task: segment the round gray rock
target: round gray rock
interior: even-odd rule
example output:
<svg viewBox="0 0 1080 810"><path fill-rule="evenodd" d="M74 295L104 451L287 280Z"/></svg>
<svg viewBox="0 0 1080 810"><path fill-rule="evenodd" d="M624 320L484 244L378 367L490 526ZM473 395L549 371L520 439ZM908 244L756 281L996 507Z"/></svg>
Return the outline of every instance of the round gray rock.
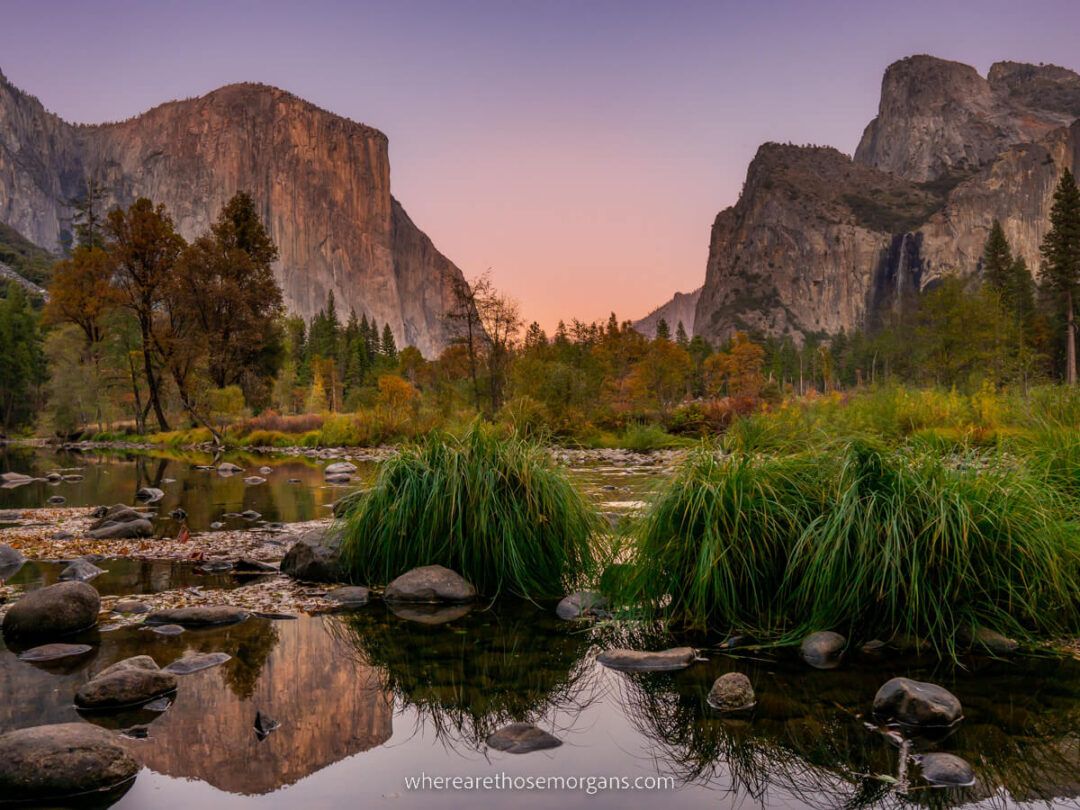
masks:
<svg viewBox="0 0 1080 810"><path fill-rule="evenodd" d="M140 705L173 692L177 687L176 676L172 673L159 669L153 659L145 654L120 661L107 668L79 688L75 696L76 707L89 710L111 710Z"/></svg>
<svg viewBox="0 0 1080 810"><path fill-rule="evenodd" d="M520 754L562 746L562 741L545 731L533 725L525 723L512 723L492 733L487 739L488 746L497 750L515 754Z"/></svg>
<svg viewBox="0 0 1080 810"><path fill-rule="evenodd" d="M110 732L98 726L86 723L66 723L26 728L0 735L0 795L4 800L41 806L54 804L65 798L80 794L103 793L118 789L134 780L140 766L124 749Z"/></svg>
<svg viewBox="0 0 1080 810"><path fill-rule="evenodd" d="M944 787L965 787L972 786L975 782L975 775L972 766L965 760L955 755L947 753L928 753L917 758L922 777L928 782L934 785Z"/></svg>
<svg viewBox="0 0 1080 810"><path fill-rule="evenodd" d="M621 671L635 672L644 671L668 671L684 669L696 659L695 649L688 647L680 647L657 652L649 652L624 649L616 649L605 652L597 657L597 661L606 667Z"/></svg>
<svg viewBox="0 0 1080 810"><path fill-rule="evenodd" d="M11 607L3 619L2 629L5 637L21 639L61 637L91 628L96 624L100 606L100 597L93 587L83 582L63 582L28 592Z"/></svg>
<svg viewBox="0 0 1080 810"><path fill-rule="evenodd" d="M345 586L327 592L326 598L331 601L342 607L358 607L366 605L368 603L370 595L369 589L361 586Z"/></svg>
<svg viewBox="0 0 1080 810"><path fill-rule="evenodd" d="M873 704L873 712L883 719L892 720L910 726L950 726L962 719L962 707L958 698L943 687L930 683L899 677L888 681L876 693Z"/></svg>
<svg viewBox="0 0 1080 810"><path fill-rule="evenodd" d="M754 707L756 699L754 689L749 679L745 674L737 672L729 672L716 679L707 697L708 703L713 707L722 711L737 711Z"/></svg>
<svg viewBox="0 0 1080 810"><path fill-rule="evenodd" d="M143 487L138 490L136 494L137 499L145 503L155 503L164 497L164 493L161 489L153 487Z"/></svg>
<svg viewBox="0 0 1080 810"><path fill-rule="evenodd" d="M818 669L832 669L839 666L847 641L843 635L830 631L819 631L811 634L804 638L800 646L800 654L805 662Z"/></svg>
<svg viewBox="0 0 1080 810"><path fill-rule="evenodd" d="M384 590L384 600L391 602L450 603L463 603L473 601L477 594L474 586L457 573L443 566L433 565L412 569L393 580Z"/></svg>

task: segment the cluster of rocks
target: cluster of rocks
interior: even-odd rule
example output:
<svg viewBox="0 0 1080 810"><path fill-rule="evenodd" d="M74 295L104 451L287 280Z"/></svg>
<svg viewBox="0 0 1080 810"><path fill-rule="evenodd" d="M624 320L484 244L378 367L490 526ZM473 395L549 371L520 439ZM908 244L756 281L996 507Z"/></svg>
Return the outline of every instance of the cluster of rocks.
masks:
<svg viewBox="0 0 1080 810"><path fill-rule="evenodd" d="M117 504L111 507L99 507L91 514L97 519L88 529L88 536L94 539L126 539L147 538L153 536L153 527L148 514L123 504Z"/></svg>
<svg viewBox="0 0 1080 810"><path fill-rule="evenodd" d="M0 735L0 796L2 800L39 805L61 803L70 797L92 795L108 804L124 792L134 779L140 767L111 732L94 724L70 723L27 728ZM73 579L27 592L6 612L1 628L6 641L20 646L37 643L19 653L19 659L39 666L93 653L92 645L61 640L96 627L102 599L92 585ZM150 655L134 656L109 665L79 686L72 699L76 708L83 713L111 713L139 707L156 711L166 711L178 687L178 678L219 665L231 659L227 653L191 653L161 668ZM196 606L148 613L144 621L150 627L202 628L245 621L250 614L237 608L222 606ZM140 611L142 604L127 600L131 604L118 606Z"/></svg>

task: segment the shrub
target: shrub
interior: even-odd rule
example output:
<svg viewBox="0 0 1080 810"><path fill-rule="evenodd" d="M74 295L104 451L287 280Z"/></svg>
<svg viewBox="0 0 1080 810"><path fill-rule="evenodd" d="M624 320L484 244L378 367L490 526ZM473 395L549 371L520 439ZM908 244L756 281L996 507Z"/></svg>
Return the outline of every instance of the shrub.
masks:
<svg viewBox="0 0 1080 810"><path fill-rule="evenodd" d="M343 518L343 557L352 580L379 585L416 566L439 564L460 572L484 594L495 595L505 591L528 597L559 597L594 569L591 541L602 525L598 514L544 449L517 436L502 438L492 429L476 424L461 438L435 433L422 445L405 448L381 466L374 487L358 499Z"/></svg>

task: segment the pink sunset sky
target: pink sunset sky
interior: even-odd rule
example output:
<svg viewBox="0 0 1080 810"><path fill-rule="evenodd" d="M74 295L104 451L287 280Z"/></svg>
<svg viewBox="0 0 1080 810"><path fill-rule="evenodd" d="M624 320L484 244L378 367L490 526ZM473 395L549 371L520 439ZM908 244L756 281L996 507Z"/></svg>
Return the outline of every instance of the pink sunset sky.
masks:
<svg viewBox="0 0 1080 810"><path fill-rule="evenodd" d="M390 137L393 191L417 223L470 278L490 268L494 283L520 301L524 316L551 329L559 319L639 318L672 295L702 284L712 218L737 199L748 163L763 140L828 144L850 153L875 110L882 72L890 62L915 52L971 63L983 73L1000 58L1079 67L1080 2L839 2L426 2L123 2L65 3L0 0L0 71L66 119L85 123L123 119L169 99L199 95L229 82L249 80L275 84L334 112L379 128Z"/></svg>

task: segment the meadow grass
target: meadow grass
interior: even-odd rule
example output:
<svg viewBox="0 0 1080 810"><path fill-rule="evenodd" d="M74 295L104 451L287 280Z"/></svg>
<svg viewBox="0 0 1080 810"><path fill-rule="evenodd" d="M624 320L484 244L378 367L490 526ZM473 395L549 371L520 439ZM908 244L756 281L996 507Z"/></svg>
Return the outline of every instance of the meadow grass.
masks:
<svg viewBox="0 0 1080 810"><path fill-rule="evenodd" d="M601 531L602 522L597 512L542 447L514 435L505 436L478 423L460 437L433 433L423 444L407 447L382 465L372 489L357 499L343 517L343 557L352 579L367 584L383 584L414 567L439 563L460 573L488 597L505 592L533 598L561 596L595 571L592 537Z"/></svg>

